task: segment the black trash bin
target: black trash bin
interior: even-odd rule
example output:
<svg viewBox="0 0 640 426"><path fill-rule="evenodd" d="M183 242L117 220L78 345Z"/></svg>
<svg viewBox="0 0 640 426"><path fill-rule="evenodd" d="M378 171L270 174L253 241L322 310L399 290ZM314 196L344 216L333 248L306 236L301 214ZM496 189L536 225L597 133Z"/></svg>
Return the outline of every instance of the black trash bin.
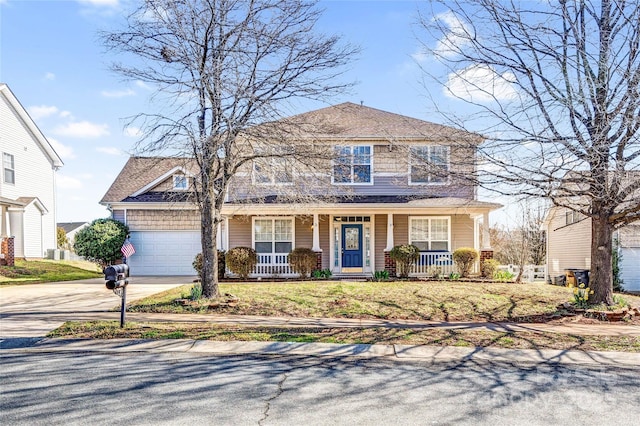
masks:
<svg viewBox="0 0 640 426"><path fill-rule="evenodd" d="M589 284L589 270L583 269L577 269L573 271L576 281L576 285L584 284L586 286L590 285Z"/></svg>

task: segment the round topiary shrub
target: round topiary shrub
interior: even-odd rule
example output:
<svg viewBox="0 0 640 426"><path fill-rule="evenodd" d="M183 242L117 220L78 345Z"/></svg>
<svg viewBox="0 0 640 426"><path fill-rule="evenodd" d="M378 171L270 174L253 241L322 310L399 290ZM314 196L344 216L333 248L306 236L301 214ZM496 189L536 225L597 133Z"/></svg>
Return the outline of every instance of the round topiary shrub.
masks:
<svg viewBox="0 0 640 426"><path fill-rule="evenodd" d="M396 271L399 277L407 278L411 268L411 266L418 260L420 253L418 246L407 244L405 245L400 245L393 247L389 254L391 258L396 262Z"/></svg>
<svg viewBox="0 0 640 426"><path fill-rule="evenodd" d="M221 250L218 250L218 266L217 270L218 280L224 279L226 271L225 258L225 251ZM198 276L202 281L202 264L203 260L202 253L198 253L195 257L192 265Z"/></svg>
<svg viewBox="0 0 640 426"><path fill-rule="evenodd" d="M238 275L242 279L247 279L248 277L253 271L258 261L258 257L256 252L253 248L240 246L231 249L226 253L225 258L226 265L230 271Z"/></svg>
<svg viewBox="0 0 640 426"><path fill-rule="evenodd" d="M453 259L459 272L462 277L468 277L473 267L474 262L478 259L478 252L472 248L464 247L458 249L453 252Z"/></svg>
<svg viewBox="0 0 640 426"><path fill-rule="evenodd" d="M308 248L294 248L289 254L289 263L293 271L299 274L301 278L307 278L313 270L315 270L317 266L317 256L315 252Z"/></svg>
<svg viewBox="0 0 640 426"><path fill-rule="evenodd" d="M82 229L76 234L74 242L74 251L79 255L92 262L98 263L103 269L108 265L124 257L121 251L122 246L129 232L127 226L117 220L111 219L96 219L88 226Z"/></svg>
<svg viewBox="0 0 640 426"><path fill-rule="evenodd" d="M493 279L495 274L497 271L500 264L496 259L487 259L482 262L481 268L481 272L483 277Z"/></svg>

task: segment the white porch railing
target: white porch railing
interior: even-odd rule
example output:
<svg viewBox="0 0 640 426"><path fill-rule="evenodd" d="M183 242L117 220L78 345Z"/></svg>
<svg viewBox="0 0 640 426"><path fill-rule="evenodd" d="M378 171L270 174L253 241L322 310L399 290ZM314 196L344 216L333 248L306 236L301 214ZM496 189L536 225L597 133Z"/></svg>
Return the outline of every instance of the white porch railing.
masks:
<svg viewBox="0 0 640 426"><path fill-rule="evenodd" d="M254 276L296 276L297 274L293 272L289 264L288 258L288 254L268 254L258 253L258 262L253 273Z"/></svg>
<svg viewBox="0 0 640 426"><path fill-rule="evenodd" d="M456 270L452 257L452 253L448 252L421 252L419 258L412 267L410 275L415 276L425 276L448 275Z"/></svg>
<svg viewBox="0 0 640 426"><path fill-rule="evenodd" d="M523 282L546 281L546 265L524 265L522 280ZM510 265L500 265L497 270L502 270L507 271L513 274L515 279L518 275L520 268L518 265L508 264Z"/></svg>

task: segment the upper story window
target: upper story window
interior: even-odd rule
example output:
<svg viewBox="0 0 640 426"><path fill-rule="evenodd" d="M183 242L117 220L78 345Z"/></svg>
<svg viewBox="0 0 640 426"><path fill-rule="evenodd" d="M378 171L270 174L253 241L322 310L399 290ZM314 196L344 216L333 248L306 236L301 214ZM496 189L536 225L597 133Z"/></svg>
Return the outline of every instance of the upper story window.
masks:
<svg viewBox="0 0 640 426"><path fill-rule="evenodd" d="M410 220L410 235L409 237L410 243L416 246L422 251L450 251L450 222L449 217L412 217Z"/></svg>
<svg viewBox="0 0 640 426"><path fill-rule="evenodd" d="M174 175L173 178L173 189L176 190L187 190L188 186L188 179L186 175Z"/></svg>
<svg viewBox="0 0 640 426"><path fill-rule="evenodd" d="M333 184L368 184L372 183L372 146L356 145L358 146L335 146L335 159L333 163Z"/></svg>
<svg viewBox="0 0 640 426"><path fill-rule="evenodd" d="M447 183L449 178L450 162L450 147L437 145L426 145L422 146L414 146L410 148L410 184L428 184Z"/></svg>
<svg viewBox="0 0 640 426"><path fill-rule="evenodd" d="M11 154L3 153L3 179L5 183L11 184L15 184L15 171L14 156Z"/></svg>
<svg viewBox="0 0 640 426"><path fill-rule="evenodd" d="M255 219L254 224L254 247L257 253L289 253L293 247L293 219Z"/></svg>
<svg viewBox="0 0 640 426"><path fill-rule="evenodd" d="M570 210L566 212L565 217L565 224L568 225L578 222L584 218L584 217L581 213L574 211L570 211Z"/></svg>
<svg viewBox="0 0 640 426"><path fill-rule="evenodd" d="M273 185L280 184L293 184L293 174L290 162L287 158L275 157L264 158L256 159L253 164L253 177L254 183L259 184Z"/></svg>

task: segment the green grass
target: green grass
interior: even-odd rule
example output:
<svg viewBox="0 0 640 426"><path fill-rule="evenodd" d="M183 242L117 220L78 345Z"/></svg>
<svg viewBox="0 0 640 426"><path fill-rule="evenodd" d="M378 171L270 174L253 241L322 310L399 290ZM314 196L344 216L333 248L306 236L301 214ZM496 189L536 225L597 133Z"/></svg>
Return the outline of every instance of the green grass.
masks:
<svg viewBox="0 0 640 426"><path fill-rule="evenodd" d="M7 266L0 266L0 286L27 284L49 282L78 280L98 277L102 276L96 265L88 262L68 261L53 261L49 260L35 261L16 260L15 266L11 267Z"/></svg>
<svg viewBox="0 0 640 426"><path fill-rule="evenodd" d="M406 282L307 282L233 284L221 283L220 289L230 303L203 299L183 306L175 301L189 293L190 285L176 288L132 303L128 310L138 312L193 313L212 313L218 314L309 317L398 319L452 321L502 321L537 322L557 313L558 305L572 299L572 289L544 284L524 284L414 281ZM640 298L625 295L629 302L640 306Z"/></svg>
<svg viewBox="0 0 640 426"><path fill-rule="evenodd" d="M78 323L69 322L49 333L48 337L61 338L92 338L109 339L113 338L174 339L182 338L187 339L225 341L252 341L307 342L352 344L390 344L501 348L620 351L640 353L640 337L608 336L582 336L553 333L489 331L485 330L421 329L364 328L253 327L180 323L127 323L124 328L119 328L119 322L111 321Z"/></svg>

